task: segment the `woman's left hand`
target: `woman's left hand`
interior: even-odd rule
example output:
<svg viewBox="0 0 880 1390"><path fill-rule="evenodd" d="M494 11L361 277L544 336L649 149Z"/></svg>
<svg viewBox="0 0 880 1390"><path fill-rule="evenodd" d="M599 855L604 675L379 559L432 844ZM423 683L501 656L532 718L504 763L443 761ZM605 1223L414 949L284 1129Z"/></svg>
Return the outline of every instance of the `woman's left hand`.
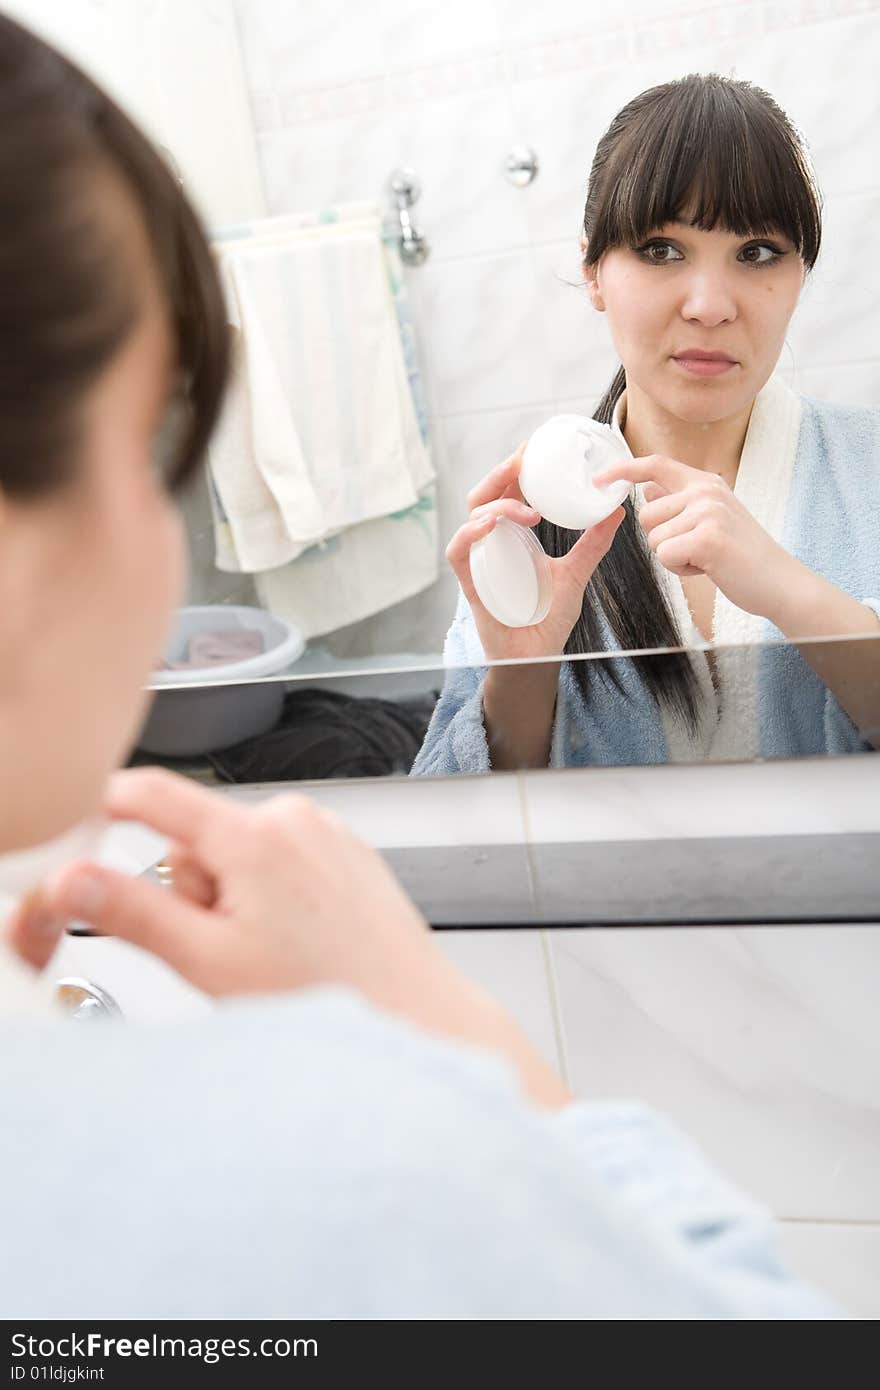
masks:
<svg viewBox="0 0 880 1390"><path fill-rule="evenodd" d="M653 455L624 460L596 475L593 482L601 486L620 480L644 484L645 503L637 515L650 547L664 567L680 577L707 575L734 605L746 611L772 619L774 608L802 568L755 520L720 476L697 469L665 456Z"/></svg>

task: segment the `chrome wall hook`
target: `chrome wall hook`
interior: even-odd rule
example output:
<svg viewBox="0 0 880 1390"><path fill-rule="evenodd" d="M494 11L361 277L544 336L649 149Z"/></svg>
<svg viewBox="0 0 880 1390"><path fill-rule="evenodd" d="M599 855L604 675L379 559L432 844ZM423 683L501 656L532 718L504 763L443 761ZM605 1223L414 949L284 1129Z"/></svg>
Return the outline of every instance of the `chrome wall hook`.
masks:
<svg viewBox="0 0 880 1390"><path fill-rule="evenodd" d="M428 257L430 248L427 239L419 227L414 223L410 211L421 195L421 184L414 170L403 168L394 171L389 178L387 187L396 209L392 216L399 231L401 260L407 265L416 266L422 265Z"/></svg>
<svg viewBox="0 0 880 1390"><path fill-rule="evenodd" d="M537 176L540 167L537 153L529 146L515 146L508 155L505 164L505 169L508 180L516 187L525 187L532 183Z"/></svg>

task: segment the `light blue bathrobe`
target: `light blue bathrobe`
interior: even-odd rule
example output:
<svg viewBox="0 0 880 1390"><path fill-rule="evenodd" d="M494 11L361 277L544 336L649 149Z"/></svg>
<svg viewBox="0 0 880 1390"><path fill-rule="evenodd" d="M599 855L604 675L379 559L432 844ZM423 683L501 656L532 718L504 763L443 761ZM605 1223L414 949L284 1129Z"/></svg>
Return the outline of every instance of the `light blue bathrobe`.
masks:
<svg viewBox="0 0 880 1390"><path fill-rule="evenodd" d="M755 401L735 490L750 512L790 554L880 615L880 409L836 406L801 397L773 377ZM719 744L712 727L702 755L718 757L782 757L855 751L871 747L794 646L782 642L782 635L769 621L743 613L718 594L713 631L721 680L721 704L731 727ZM638 673L647 658L615 662L623 692L597 681L588 705L574 677L571 661L561 667L550 762L555 767L655 763L700 757L701 753L655 704ZM450 668L423 745L413 767L413 775L446 775L489 771L490 761L481 708L486 661L469 607L462 594L445 646L444 663ZM694 636L679 584L658 565L658 579L676 584L677 598L669 591L688 646ZM713 727L719 720L706 667L703 681L713 708L706 715ZM738 647L725 644L775 642L779 645ZM705 654L695 651L694 660L705 667ZM629 452L621 435L621 452Z"/></svg>

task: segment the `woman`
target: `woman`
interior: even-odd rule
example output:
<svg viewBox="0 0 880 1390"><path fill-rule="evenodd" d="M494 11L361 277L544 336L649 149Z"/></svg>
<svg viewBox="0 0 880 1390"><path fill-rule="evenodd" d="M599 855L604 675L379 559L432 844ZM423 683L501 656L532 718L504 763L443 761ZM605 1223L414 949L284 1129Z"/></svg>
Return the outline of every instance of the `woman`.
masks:
<svg viewBox="0 0 880 1390"><path fill-rule="evenodd" d="M573 765L849 751L880 740L876 697L880 643L781 646L814 636L880 634L880 411L834 407L802 399L773 375L804 281L820 252L821 212L818 192L797 135L771 97L747 83L714 76L692 76L643 92L619 113L600 142L592 167L584 217L583 274L592 307L606 315L622 365L595 414L619 436L622 462L595 481L628 480L637 498L582 536L541 521L518 490L521 449L479 483L468 497L469 516L446 550L463 594L445 648L450 674L413 772L448 773L552 764ZM553 602L542 624L517 631L497 623L479 601L470 577L469 548L492 529L499 515L536 529L553 566ZM548 662L553 656L688 646L714 643L722 650L680 652L639 660ZM543 657L541 664L483 668L487 660ZM730 646L769 641L761 653Z"/></svg>
<svg viewBox="0 0 880 1390"><path fill-rule="evenodd" d="M449 965L381 860L326 814L296 796L246 808L156 770L107 776L125 754L144 716L143 686L169 620L183 569L181 530L166 489L193 470L217 415L226 369L225 316L207 242L172 177L139 132L83 74L8 20L0 19L0 529L0 752L4 776L0 823L0 892L20 897L0 950L0 1095L5 1123L0 1166L0 1303L7 1319L145 1317L837 1316L834 1309L779 1268L765 1221L659 1121L635 1107L578 1105L504 1012ZM53 1020L40 974L71 916L152 950L214 996L240 996L195 1025L104 1031ZM69 858L77 830L100 810L151 825L174 842L175 893ZM164 438L168 460L156 467L156 439Z"/></svg>

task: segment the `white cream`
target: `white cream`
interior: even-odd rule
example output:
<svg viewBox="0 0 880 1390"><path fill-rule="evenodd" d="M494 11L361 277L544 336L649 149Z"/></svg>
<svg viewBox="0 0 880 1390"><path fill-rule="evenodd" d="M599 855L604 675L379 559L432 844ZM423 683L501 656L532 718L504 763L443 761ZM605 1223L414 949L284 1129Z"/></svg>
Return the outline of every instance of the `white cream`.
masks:
<svg viewBox="0 0 880 1390"><path fill-rule="evenodd" d="M583 530L598 524L622 503L630 491L630 484L624 481L598 489L592 481L595 474L622 458L620 443L611 428L587 417L572 414L552 417L533 433L525 449L519 482L525 500L549 521L564 528Z"/></svg>

